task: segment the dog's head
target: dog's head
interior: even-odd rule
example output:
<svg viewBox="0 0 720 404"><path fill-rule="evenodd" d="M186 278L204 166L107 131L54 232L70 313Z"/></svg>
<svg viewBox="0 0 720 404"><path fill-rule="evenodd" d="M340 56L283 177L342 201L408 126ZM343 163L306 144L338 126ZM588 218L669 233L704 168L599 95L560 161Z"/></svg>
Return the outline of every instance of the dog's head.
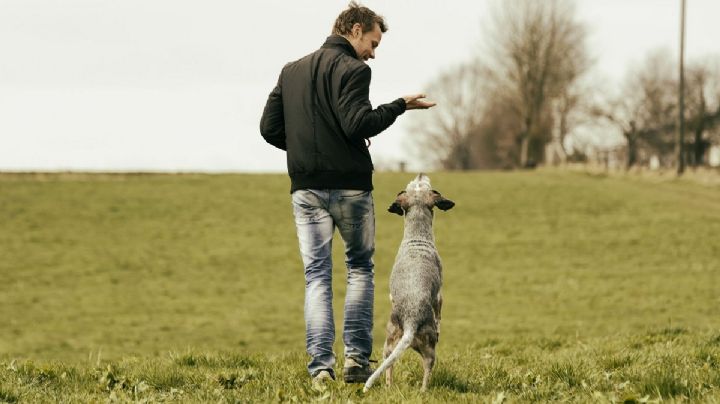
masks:
<svg viewBox="0 0 720 404"><path fill-rule="evenodd" d="M388 209L389 212L397 214L401 216L408 212L411 207L416 206L426 208L432 213L434 206L444 211L451 209L456 204L452 201L445 198L437 191L432 189L429 177L421 173L407 185L406 189L400 192L395 200Z"/></svg>

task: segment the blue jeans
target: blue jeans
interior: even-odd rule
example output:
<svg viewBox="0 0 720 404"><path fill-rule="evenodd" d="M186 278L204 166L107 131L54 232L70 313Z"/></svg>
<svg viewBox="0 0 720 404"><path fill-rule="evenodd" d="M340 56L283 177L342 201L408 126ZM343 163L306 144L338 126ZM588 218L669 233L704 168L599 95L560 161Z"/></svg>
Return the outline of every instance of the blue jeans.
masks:
<svg viewBox="0 0 720 404"><path fill-rule="evenodd" d="M336 226L344 242L347 271L347 288L345 301L343 338L346 358L350 357L363 366L367 364L372 350L373 308L374 290L374 265L373 260L375 231L374 206L371 192L355 190L303 190L292 192L292 202L300 249L305 271L305 295L304 312L306 328L306 347L311 360L307 366L311 376L324 369L334 375L335 355L333 351L335 332L332 303L332 241Z"/></svg>

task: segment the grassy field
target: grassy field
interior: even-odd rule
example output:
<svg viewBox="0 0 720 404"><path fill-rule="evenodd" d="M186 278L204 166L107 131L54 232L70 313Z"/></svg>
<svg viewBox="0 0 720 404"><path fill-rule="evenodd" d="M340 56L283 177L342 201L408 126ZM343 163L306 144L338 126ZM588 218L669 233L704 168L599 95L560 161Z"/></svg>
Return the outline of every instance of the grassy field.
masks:
<svg viewBox="0 0 720 404"><path fill-rule="evenodd" d="M428 393L418 393L422 370L416 353L408 352L400 361L395 387L378 386L363 396L359 386L336 383L324 391L312 391L305 370L303 307L304 282L285 175L0 175L0 402L168 400L208 402L305 401L409 402L642 401L662 400L720 402L720 187L684 181L652 181L632 175L611 177L559 171L530 172L442 173L431 175L434 187L458 204L454 210L436 213L435 235L444 263L443 337L438 347L438 364ZM387 294L389 273L402 233L402 219L384 211L413 175L384 172L375 176L377 225L376 266L375 357L379 359L389 309ZM345 278L341 242L336 236L334 284L336 319L340 330Z"/></svg>

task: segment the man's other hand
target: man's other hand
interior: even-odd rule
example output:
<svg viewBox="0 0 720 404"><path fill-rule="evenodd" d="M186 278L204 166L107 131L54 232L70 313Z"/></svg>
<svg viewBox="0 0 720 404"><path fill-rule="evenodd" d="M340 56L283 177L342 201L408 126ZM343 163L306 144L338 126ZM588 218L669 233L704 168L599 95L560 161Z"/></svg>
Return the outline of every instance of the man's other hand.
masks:
<svg viewBox="0 0 720 404"><path fill-rule="evenodd" d="M405 101L407 110L416 109L427 109L433 107L437 103L421 100L427 96L424 94L416 94L402 97Z"/></svg>

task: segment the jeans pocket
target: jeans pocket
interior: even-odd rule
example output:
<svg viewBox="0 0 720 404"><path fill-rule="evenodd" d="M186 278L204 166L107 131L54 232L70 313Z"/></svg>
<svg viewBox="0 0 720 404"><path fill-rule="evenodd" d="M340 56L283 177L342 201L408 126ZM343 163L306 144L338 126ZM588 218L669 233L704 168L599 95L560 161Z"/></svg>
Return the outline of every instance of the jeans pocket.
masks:
<svg viewBox="0 0 720 404"><path fill-rule="evenodd" d="M372 214L373 208L373 201L371 191L346 190L341 194L340 203L340 207L344 222L355 224L362 223Z"/></svg>
<svg viewBox="0 0 720 404"><path fill-rule="evenodd" d="M292 200L293 212L296 223L311 223L317 221L323 212L320 199L316 194L308 190L298 190L292 193Z"/></svg>

